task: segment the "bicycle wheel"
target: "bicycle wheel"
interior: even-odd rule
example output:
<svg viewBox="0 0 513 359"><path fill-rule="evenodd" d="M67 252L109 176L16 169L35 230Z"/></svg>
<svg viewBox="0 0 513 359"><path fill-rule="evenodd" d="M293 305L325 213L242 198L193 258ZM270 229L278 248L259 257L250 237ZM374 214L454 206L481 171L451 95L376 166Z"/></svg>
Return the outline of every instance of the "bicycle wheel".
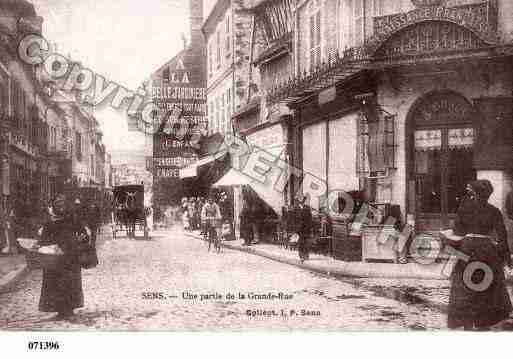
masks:
<svg viewBox="0 0 513 359"><path fill-rule="evenodd" d="M214 244L214 251L215 249L215 230L212 230L212 228L209 228L207 232L208 234L208 241L209 245L208 246L208 251L210 252L212 244Z"/></svg>
<svg viewBox="0 0 513 359"><path fill-rule="evenodd" d="M217 253L220 253L221 249L221 243L220 239L216 236L216 242L215 240Z"/></svg>

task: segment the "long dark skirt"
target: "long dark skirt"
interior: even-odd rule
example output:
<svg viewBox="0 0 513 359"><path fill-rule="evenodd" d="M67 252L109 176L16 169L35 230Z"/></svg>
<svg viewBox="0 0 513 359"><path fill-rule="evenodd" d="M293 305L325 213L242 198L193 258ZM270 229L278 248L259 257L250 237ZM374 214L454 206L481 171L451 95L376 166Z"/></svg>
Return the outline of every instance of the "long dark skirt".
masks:
<svg viewBox="0 0 513 359"><path fill-rule="evenodd" d="M243 238L245 244L248 245L252 243L254 238L253 233L253 225L246 220L242 220L240 226L240 234L241 238Z"/></svg>
<svg viewBox="0 0 513 359"><path fill-rule="evenodd" d="M476 238L465 238L459 250L470 257L468 261L458 260L451 275L451 286L448 317L448 328L482 328L491 326L507 318L512 310L512 305L504 282L505 278L502 259L498 252L495 244L489 238L474 237ZM493 276L491 282L487 281L483 270L475 270L470 278L472 282L469 287L464 281L464 271L471 262L481 262L486 264L491 270ZM477 291L473 284L483 284ZM473 272L469 269L467 275ZM490 282L489 286L484 285Z"/></svg>
<svg viewBox="0 0 513 359"><path fill-rule="evenodd" d="M300 259L305 260L309 259L309 252L310 250L308 241L308 237L305 235L300 233L299 235L298 246L298 252Z"/></svg>
<svg viewBox="0 0 513 359"><path fill-rule="evenodd" d="M41 292L41 296L39 304L39 310L43 312L51 312L68 313L76 308L82 307L84 303L81 273L81 267L76 258L72 257L67 259L58 269L52 270L43 270L43 278Z"/></svg>

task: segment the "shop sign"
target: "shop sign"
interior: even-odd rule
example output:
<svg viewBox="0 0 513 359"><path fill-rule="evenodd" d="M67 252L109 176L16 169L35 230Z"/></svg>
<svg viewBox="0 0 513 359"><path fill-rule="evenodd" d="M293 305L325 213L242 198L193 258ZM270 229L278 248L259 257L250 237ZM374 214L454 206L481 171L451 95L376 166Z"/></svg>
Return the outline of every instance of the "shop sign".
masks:
<svg viewBox="0 0 513 359"><path fill-rule="evenodd" d="M180 169L178 168L157 168L155 172L155 175L160 178L179 178L179 173Z"/></svg>
<svg viewBox="0 0 513 359"><path fill-rule="evenodd" d="M371 51L376 50L395 33L410 26L428 21L437 21L450 22L465 28L477 34L479 38L488 43L492 44L498 42L497 31L497 11L490 1L485 2L454 7L434 6L419 7L409 12L377 17L374 18L374 35L368 42Z"/></svg>
<svg viewBox="0 0 513 359"><path fill-rule="evenodd" d="M194 157L158 157L153 159L153 162L155 166L160 167L181 167L179 168L185 167L197 161L198 157L196 156L192 156Z"/></svg>
<svg viewBox="0 0 513 359"><path fill-rule="evenodd" d="M179 179L179 170L198 160L199 141L207 128L206 103L206 92L204 74L190 70L196 67L194 61L201 61L193 56L189 56L185 53L176 58L154 75L152 83L152 98L158 108L157 115L161 131L154 136L153 158L147 160L147 168L151 169L156 179L161 178L170 178Z"/></svg>
<svg viewBox="0 0 513 359"><path fill-rule="evenodd" d="M318 96L318 100L319 106L329 103L335 100L336 98L336 88L337 87L333 86L320 92Z"/></svg>
<svg viewBox="0 0 513 359"><path fill-rule="evenodd" d="M261 130L247 136L248 143L249 143L253 146L264 149L281 145L285 144L283 131L282 126L279 124Z"/></svg>
<svg viewBox="0 0 513 359"><path fill-rule="evenodd" d="M292 111L286 104L278 102L272 104L266 101L265 105L263 107L262 115L264 120L272 122L280 120L282 116L292 115Z"/></svg>

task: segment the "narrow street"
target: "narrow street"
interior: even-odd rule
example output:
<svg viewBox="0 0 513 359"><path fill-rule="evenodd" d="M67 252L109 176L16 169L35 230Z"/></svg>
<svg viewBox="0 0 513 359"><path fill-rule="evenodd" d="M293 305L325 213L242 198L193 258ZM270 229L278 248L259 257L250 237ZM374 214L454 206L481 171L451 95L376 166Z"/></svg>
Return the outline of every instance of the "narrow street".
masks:
<svg viewBox="0 0 513 359"><path fill-rule="evenodd" d="M179 231L155 233L152 241L134 241L122 237L116 240L106 240L99 250L101 264L96 269L82 271L85 305L69 323L52 321L53 313L40 313L37 308L41 283L41 271L34 271L11 292L0 296L0 329L17 330L51 329L56 330L222 330L267 329L290 330L296 329L355 330L401 330L444 329L446 316L439 310L423 303L415 303L381 294L356 280L340 280L325 277L287 265L237 251L224 250L219 254L208 252L206 243L188 237ZM270 293L276 295L272 300L262 296ZM235 296L226 298L231 293Z"/></svg>

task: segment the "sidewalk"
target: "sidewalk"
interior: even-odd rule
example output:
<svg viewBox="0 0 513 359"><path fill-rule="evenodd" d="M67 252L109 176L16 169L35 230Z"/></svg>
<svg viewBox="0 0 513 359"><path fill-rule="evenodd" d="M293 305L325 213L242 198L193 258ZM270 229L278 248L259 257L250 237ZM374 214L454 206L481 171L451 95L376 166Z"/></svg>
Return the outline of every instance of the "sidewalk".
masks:
<svg viewBox="0 0 513 359"><path fill-rule="evenodd" d="M20 280L26 275L29 271L26 265L25 256L23 255L0 255L0 294L8 291Z"/></svg>
<svg viewBox="0 0 513 359"><path fill-rule="evenodd" d="M395 279L400 278L407 279L430 280L449 280L443 273L450 273L451 267L444 268L448 264L444 262L427 265L416 263L401 264L383 263L349 262L340 261L330 257L316 254L311 254L310 259L302 263L298 257L297 251L289 250L283 248L277 245L269 244L256 244L248 247L243 245L240 241L222 242L223 247L244 252L288 264L319 273L336 276L364 278L386 278ZM198 231L193 232L184 232L184 234L198 239L202 239Z"/></svg>

